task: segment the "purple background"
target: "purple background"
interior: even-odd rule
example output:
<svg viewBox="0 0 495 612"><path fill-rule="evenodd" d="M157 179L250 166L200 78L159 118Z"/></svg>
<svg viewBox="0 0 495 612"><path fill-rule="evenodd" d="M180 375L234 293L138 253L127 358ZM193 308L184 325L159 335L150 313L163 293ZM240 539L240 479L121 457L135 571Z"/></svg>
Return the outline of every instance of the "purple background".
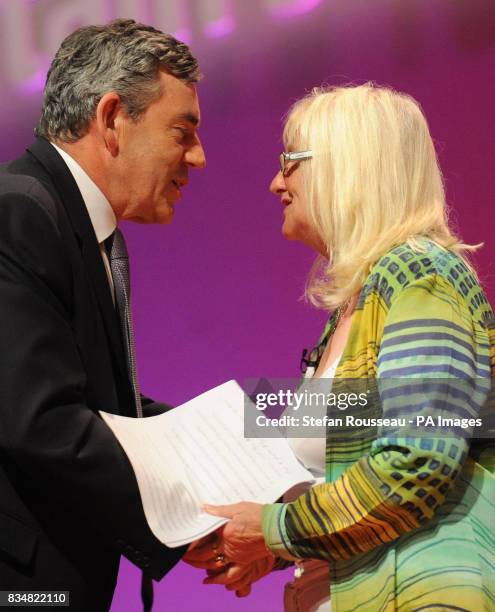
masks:
<svg viewBox="0 0 495 612"><path fill-rule="evenodd" d="M259 376L297 376L301 347L314 344L326 315L300 300L313 254L300 245L283 241L280 231L282 220L281 205L268 191L281 146L281 119L291 103L314 85L374 81L411 93L423 106L437 144L454 221L467 243L486 242L476 258L480 274L491 300L495 299L492 257L495 225L494 192L495 4L490 0L462 2L422 0L403 2L395 0L257 0L224 2L225 15L208 29L193 19L208 2L187 2L191 24L188 36L206 77L199 87L203 116L202 137L207 156L207 170L193 173L170 227L125 226L132 261L134 313L141 385L146 394L178 404L230 378L243 379ZM282 586L291 573L280 573L257 584L251 597L239 600L219 587L201 587L202 572L180 565L155 587L157 610L282 610ZM0 160L18 155L30 141L40 104L39 79L11 87L0 66L2 97ZM139 610L139 571L124 560L111 612ZM167 24L154 20L152 0L124 16L147 17L152 24L167 30ZM65 34L75 26L97 20L84 10L78 20L67 20ZM106 2L106 17L119 16L118 2ZM57 2L26 3L26 7L43 11ZM37 41L36 30L43 13L33 20L31 37Z"/></svg>

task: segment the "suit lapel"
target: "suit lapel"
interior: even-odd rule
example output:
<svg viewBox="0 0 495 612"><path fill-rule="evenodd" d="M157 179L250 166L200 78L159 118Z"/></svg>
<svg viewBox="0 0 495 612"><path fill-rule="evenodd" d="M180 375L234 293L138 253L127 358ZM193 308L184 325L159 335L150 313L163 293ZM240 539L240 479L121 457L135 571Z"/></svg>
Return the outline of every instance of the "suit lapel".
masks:
<svg viewBox="0 0 495 612"><path fill-rule="evenodd" d="M116 362L125 380L128 378L125 356L119 323L116 314L105 269L96 236L87 209L73 176L56 150L45 139L39 138L27 149L49 173L61 201L66 211L73 230L77 237L81 247L81 251L88 278L94 292L104 323L105 330Z"/></svg>

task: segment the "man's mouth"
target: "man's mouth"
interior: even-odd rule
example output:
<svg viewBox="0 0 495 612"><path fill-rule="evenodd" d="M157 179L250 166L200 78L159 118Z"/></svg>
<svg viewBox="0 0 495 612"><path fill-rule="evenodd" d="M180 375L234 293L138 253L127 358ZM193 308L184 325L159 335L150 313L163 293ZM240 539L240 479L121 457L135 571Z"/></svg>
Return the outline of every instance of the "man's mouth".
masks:
<svg viewBox="0 0 495 612"><path fill-rule="evenodd" d="M188 184L188 178L184 177L184 178L173 179L171 182L179 189L181 189Z"/></svg>

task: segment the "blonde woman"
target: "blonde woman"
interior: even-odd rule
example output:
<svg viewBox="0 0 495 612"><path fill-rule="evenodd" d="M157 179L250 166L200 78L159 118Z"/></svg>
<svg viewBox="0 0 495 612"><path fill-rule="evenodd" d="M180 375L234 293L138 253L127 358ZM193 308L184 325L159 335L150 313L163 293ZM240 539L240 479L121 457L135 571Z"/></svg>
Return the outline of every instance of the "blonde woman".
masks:
<svg viewBox="0 0 495 612"><path fill-rule="evenodd" d="M407 95L368 84L362 86L318 89L295 104L287 118L279 170L270 187L283 203L283 235L312 247L320 256L308 283L307 296L314 303L333 312L314 353L315 376L334 375L333 385L344 379L394 380L394 393L380 398L385 415L414 416L425 397L411 392L411 381L464 381L460 396L445 405L451 417L475 416L485 398L490 379L490 342L487 324L494 314L465 255L468 248L449 228L442 178L427 123L417 103ZM328 563L333 612L397 610L495 610L495 484L493 453L488 440L470 440L455 430L441 437L390 435L379 429L373 435L329 437L325 448L310 440L298 452L304 463L308 457L324 471L326 480L291 502L263 505L245 502L230 506L206 507L210 513L230 518L215 549L229 563L223 572L208 579L246 595L252 582L271 569L279 558L299 562L315 558Z"/></svg>

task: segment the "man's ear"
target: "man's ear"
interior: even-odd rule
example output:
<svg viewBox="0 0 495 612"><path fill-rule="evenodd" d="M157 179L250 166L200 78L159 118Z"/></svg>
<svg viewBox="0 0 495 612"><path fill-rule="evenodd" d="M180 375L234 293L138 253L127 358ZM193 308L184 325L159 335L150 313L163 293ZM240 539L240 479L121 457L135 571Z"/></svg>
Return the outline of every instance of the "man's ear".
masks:
<svg viewBox="0 0 495 612"><path fill-rule="evenodd" d="M100 100L96 109L96 127L106 146L111 155L115 157L118 153L119 149L119 138L122 127L121 121L120 121L123 109L120 97L116 92L107 92Z"/></svg>

